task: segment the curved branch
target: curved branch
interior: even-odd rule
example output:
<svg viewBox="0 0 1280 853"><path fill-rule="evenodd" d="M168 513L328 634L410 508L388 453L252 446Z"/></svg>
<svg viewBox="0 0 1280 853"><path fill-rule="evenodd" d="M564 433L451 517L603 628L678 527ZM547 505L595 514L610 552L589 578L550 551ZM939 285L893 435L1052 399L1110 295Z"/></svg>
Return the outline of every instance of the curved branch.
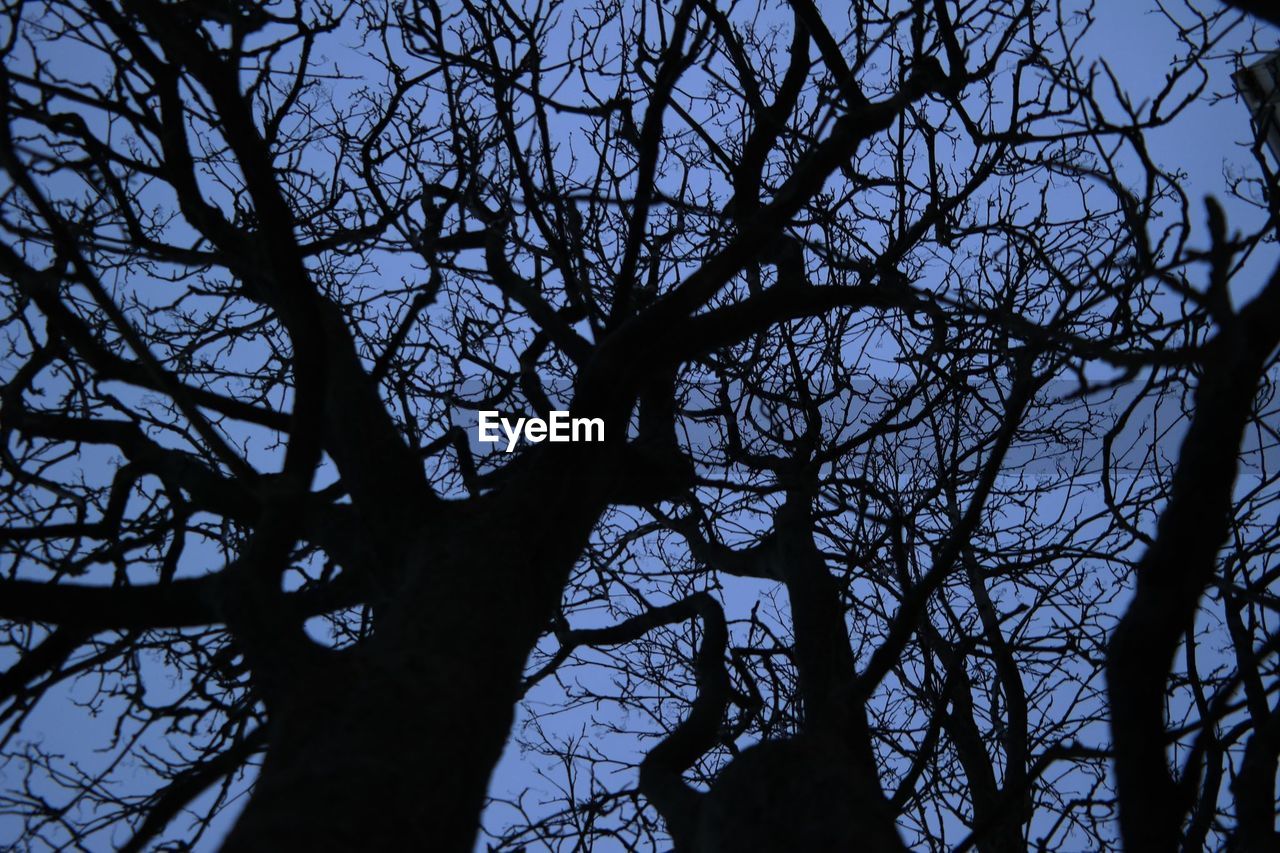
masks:
<svg viewBox="0 0 1280 853"><path fill-rule="evenodd" d="M724 614L720 605L708 592L698 592L680 601L654 609L607 628L570 630L561 635L562 647L549 663L527 680L526 689L554 670L579 647L617 645L633 641L656 627L700 616L703 624L703 639L693 661L698 690L689 714L673 731L648 753L640 767L639 789L663 817L678 849L684 847L692 833L702 795L686 784L681 775L718 742L721 722L730 697L730 680L723 661L728 638Z"/></svg>

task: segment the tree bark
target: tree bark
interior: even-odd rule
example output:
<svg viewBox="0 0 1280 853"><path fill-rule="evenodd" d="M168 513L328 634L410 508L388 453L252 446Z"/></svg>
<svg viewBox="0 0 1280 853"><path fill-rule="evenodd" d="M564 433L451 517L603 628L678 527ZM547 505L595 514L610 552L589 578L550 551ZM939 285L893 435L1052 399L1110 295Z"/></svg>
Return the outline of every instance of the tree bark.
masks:
<svg viewBox="0 0 1280 853"><path fill-rule="evenodd" d="M409 554L404 570L386 573L396 587L375 599L373 636L351 649L335 651L314 646L272 666L262 690L270 722L267 756L249 802L225 844L226 851L394 849L472 850L489 779L511 727L527 657L558 607L562 588L613 488L619 453L603 444L570 444L537 457L518 481L464 509L435 505L407 547L379 549Z"/></svg>
<svg viewBox="0 0 1280 853"><path fill-rule="evenodd" d="M514 702L509 678L491 677L490 665L509 667L514 656L460 645L454 649L426 650L415 658L383 649L384 660L369 655L356 666L341 666L342 678L318 679L313 693L299 693L293 707L274 716L267 756L249 802L223 848L228 851L429 849L449 851L471 850L490 772L500 756L512 719Z"/></svg>
<svg viewBox="0 0 1280 853"><path fill-rule="evenodd" d="M1280 336L1280 273L1278 269L1266 287L1208 346L1196 392L1194 414L1181 447L1167 505L1160 517L1155 538L1137 566L1135 596L1111 637L1106 667L1122 837L1128 850L1171 851L1178 848L1183 820L1193 804L1171 770L1165 721L1167 682L1174 657L1216 567L1217 554L1227 537L1240 448L1262 372Z"/></svg>
<svg viewBox="0 0 1280 853"><path fill-rule="evenodd" d="M758 744L735 758L723 771L699 807L697 830L690 848L695 853L789 853L793 851L829 851L856 850L871 853L906 850L896 830L894 816L884 796L874 766L867 768L865 749L850 745L844 736L802 734L792 739Z"/></svg>

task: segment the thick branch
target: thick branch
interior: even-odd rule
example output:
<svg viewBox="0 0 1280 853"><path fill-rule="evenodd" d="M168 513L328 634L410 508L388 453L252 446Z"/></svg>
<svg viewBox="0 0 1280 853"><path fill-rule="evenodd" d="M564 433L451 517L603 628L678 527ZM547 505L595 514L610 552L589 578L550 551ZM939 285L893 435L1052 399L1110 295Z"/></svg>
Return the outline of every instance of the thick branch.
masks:
<svg viewBox="0 0 1280 853"><path fill-rule="evenodd" d="M1106 664L1122 835L1129 850L1176 850L1182 820L1191 805L1170 773L1165 734L1165 699L1167 678L1186 627L1192 624L1202 593L1213 577L1218 552L1228 535L1233 488L1239 465L1238 453L1245 430L1253 415L1253 402L1265 364L1280 338L1280 268L1266 287L1207 348L1190 426L1181 447L1167 502L1158 524L1155 539L1135 568L1137 583L1134 598L1112 637Z"/></svg>

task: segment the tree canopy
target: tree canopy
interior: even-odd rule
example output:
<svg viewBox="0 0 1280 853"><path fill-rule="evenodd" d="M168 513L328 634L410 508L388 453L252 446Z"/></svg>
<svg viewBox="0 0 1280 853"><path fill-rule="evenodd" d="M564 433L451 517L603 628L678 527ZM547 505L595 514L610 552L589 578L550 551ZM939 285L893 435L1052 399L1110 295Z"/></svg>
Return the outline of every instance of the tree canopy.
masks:
<svg viewBox="0 0 1280 853"><path fill-rule="evenodd" d="M0 292L4 349L0 414L0 841L21 847L291 849L666 849L709 851L876 849L1273 849L1280 732L1274 369L1280 334L1277 166L1260 123L1252 135L1227 73L1273 50L1279 21L1268 3L1153 2L1149 42L1156 82L1127 80L1088 0L867 0L853 3L590 0L239 3L235 0L50 0L7 5L0 28ZM1212 197L1152 150L1210 114L1239 122L1241 141ZM605 423L603 442L479 443L477 416L494 411L516 418L564 411ZM98 750L66 755L41 741L48 720L76 704ZM493 774L511 737L506 767L523 764L527 784Z"/></svg>

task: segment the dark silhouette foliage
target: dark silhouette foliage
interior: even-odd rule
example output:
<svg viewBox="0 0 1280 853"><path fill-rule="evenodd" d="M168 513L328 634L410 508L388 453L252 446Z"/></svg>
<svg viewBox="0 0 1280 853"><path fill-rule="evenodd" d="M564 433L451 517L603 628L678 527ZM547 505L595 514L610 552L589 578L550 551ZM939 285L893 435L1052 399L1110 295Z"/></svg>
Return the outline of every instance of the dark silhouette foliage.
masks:
<svg viewBox="0 0 1280 853"><path fill-rule="evenodd" d="M1260 131L1207 202L1152 147L1212 113L1248 127L1224 73L1273 48L1278 19L1269 2L1152 2L1153 87L1114 72L1089 0L786 2L298 2L49 0L6 4L0 28L0 281L4 354L0 403L0 828L17 847L262 850L624 848L710 851L871 849L1274 849L1280 704L1274 371L1280 328L1277 170ZM488 444L475 440L479 411L526 417L562 411L605 422L603 442ZM67 755L38 736L74 707L95 747ZM533 785L492 779L510 738Z"/></svg>

